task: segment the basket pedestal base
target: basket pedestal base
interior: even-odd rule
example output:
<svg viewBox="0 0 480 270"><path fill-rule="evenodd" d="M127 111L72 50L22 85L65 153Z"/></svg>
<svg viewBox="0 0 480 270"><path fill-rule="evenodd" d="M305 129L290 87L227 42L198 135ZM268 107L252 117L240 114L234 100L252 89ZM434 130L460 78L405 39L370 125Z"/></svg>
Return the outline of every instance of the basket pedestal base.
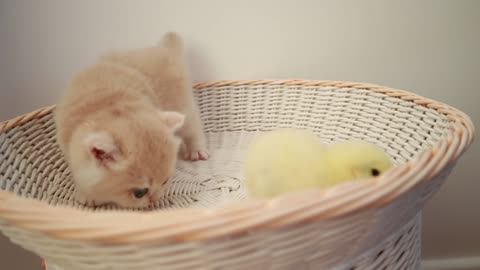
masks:
<svg viewBox="0 0 480 270"><path fill-rule="evenodd" d="M335 267L334 270L348 270L353 269L357 270L384 269L386 270L395 269L415 270L420 269L421 257L421 228L422 214L420 211L413 219L406 224L397 232L386 239L378 245L378 247L358 256L358 258L346 265Z"/></svg>

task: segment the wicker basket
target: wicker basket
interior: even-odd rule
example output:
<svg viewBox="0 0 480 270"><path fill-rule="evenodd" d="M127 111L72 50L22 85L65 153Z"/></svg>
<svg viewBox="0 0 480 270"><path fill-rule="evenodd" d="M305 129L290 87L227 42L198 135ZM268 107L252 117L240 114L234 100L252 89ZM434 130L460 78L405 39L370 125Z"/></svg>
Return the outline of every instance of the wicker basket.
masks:
<svg viewBox="0 0 480 270"><path fill-rule="evenodd" d="M86 209L73 201L72 194L74 190L69 171L55 143L51 106L0 124L0 229L15 243L45 258L48 265L67 270L104 269L126 270L137 269L361 269L418 269L420 257L421 210L424 203L441 185L459 157L472 142L474 127L466 115L452 107L403 91L368 84L325 81L227 81L197 85L196 96L200 106L212 158L204 162L179 162L174 184L157 207L167 210L146 212L109 209ZM281 127L308 128L329 142L357 138L381 145L395 160L398 166L376 179L349 183L327 192L315 190L286 195L270 200L245 200L241 166L244 151L253 137L259 132Z"/></svg>

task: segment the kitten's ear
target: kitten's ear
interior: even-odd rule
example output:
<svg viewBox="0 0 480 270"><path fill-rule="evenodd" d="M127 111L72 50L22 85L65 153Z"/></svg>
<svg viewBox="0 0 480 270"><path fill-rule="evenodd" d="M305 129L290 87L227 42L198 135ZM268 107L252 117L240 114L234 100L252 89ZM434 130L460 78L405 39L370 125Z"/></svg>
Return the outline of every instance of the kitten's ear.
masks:
<svg viewBox="0 0 480 270"><path fill-rule="evenodd" d="M160 111L160 116L165 125L173 131L175 131L182 127L184 123L185 117L184 115L176 112L170 111Z"/></svg>
<svg viewBox="0 0 480 270"><path fill-rule="evenodd" d="M105 132L95 132L87 135L85 140L85 144L87 148L89 154L101 165L107 166L107 167L113 163L117 162L120 156L120 152L118 147L115 143L111 135Z"/></svg>

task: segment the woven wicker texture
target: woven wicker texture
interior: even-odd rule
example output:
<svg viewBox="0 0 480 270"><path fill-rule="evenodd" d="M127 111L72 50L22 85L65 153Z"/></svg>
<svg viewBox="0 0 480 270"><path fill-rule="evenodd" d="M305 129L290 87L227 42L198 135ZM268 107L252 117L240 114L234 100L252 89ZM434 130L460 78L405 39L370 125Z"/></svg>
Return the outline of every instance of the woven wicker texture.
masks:
<svg viewBox="0 0 480 270"><path fill-rule="evenodd" d="M16 243L65 269L286 269L417 269L420 253L420 212L424 203L442 184L457 159L467 148L473 137L473 127L469 118L455 108L402 91L366 84L312 81L230 81L197 85L196 97L199 104L212 158L205 162L179 162L172 186L156 207L162 211L143 212L133 211L106 211L111 209L87 209L73 201L73 186L68 168L55 142L51 107L0 124L0 190L0 226L1 230ZM328 142L357 138L381 145L395 160L398 166L377 179L351 183L329 192L310 191L284 196L271 200L244 200L246 195L242 180L242 159L249 142L260 132L282 127L308 128Z"/></svg>

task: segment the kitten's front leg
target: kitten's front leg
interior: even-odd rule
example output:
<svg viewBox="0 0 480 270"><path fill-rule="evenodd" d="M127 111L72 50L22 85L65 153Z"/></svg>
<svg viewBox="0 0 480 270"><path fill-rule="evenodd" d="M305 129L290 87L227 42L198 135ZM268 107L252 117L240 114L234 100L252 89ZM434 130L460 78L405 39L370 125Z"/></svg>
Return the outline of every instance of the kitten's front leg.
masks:
<svg viewBox="0 0 480 270"><path fill-rule="evenodd" d="M206 145L206 139L202 129L199 116L195 116L185 123L179 134L183 141L183 146L181 152L183 159L193 161L203 160L207 160L210 155Z"/></svg>

